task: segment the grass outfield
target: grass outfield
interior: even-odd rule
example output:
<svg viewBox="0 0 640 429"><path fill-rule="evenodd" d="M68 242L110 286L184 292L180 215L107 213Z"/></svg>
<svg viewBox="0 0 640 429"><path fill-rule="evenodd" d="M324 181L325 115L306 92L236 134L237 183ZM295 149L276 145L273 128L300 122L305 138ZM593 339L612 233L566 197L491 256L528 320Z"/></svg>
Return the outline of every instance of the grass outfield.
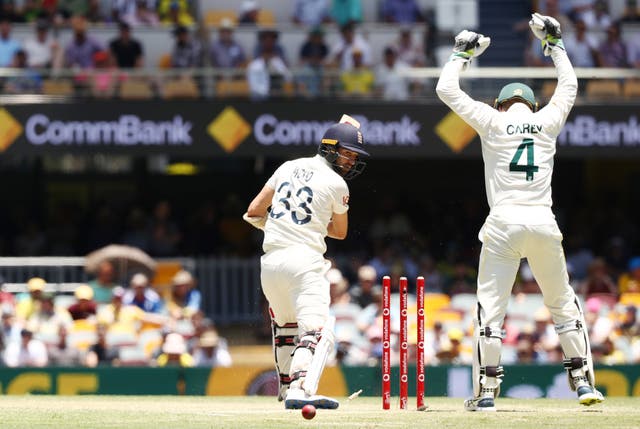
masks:
<svg viewBox="0 0 640 429"><path fill-rule="evenodd" d="M360 397L350 401L342 400L339 410L319 410L314 420L304 420L299 410L286 410L273 397L201 397L151 396L3 396L0 400L0 428L147 428L161 429L170 428L272 428L276 429L295 428L398 428L407 429L419 427L436 428L506 429L511 428L640 428L640 403L637 398L624 397L608 398L604 403L590 407L578 406L577 401L544 399L530 400L498 399L498 413L471 413L462 411L462 399L438 398L425 398L429 409L424 412L415 411L415 399L409 402L413 409L406 411L397 410L397 403L392 403L392 411L382 411L380 398Z"/></svg>

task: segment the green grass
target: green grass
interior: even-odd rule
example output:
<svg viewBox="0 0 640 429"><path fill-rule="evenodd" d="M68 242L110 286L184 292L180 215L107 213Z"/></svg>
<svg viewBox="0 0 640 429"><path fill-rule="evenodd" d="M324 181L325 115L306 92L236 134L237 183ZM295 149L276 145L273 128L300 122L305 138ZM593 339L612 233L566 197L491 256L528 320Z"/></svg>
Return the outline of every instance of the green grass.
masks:
<svg viewBox="0 0 640 429"><path fill-rule="evenodd" d="M343 399L338 410L319 410L314 420L304 420L299 410L286 410L273 397L200 397L150 396L5 396L0 399L0 428L151 428L155 429L176 428L272 428L276 429L299 428L433 428L507 429L512 428L640 428L640 401L636 398L608 398L604 403L590 407L581 407L576 401L543 399L531 400L500 399L496 402L498 413L471 413L462 411L462 399L438 398L426 398L428 409L423 412L415 411L415 398L410 398L410 411L399 411L394 397L391 411L382 411L380 398L360 397L350 401Z"/></svg>

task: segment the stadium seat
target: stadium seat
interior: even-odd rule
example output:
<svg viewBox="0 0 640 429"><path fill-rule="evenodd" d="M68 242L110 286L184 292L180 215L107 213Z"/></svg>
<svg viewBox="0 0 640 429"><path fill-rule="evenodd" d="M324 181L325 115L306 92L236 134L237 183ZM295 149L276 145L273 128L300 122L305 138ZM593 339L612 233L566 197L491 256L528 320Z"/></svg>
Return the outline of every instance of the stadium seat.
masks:
<svg viewBox="0 0 640 429"><path fill-rule="evenodd" d="M465 312L473 311L475 307L477 302L477 298L475 294L467 293L463 293L461 294L456 294L451 297L450 307L453 309L458 310Z"/></svg>
<svg viewBox="0 0 640 429"><path fill-rule="evenodd" d="M432 313L440 309L449 307L451 299L450 299L449 295L442 293L425 293L425 297L424 302L425 313Z"/></svg>
<svg viewBox="0 0 640 429"><path fill-rule="evenodd" d="M149 362L149 358L143 349L137 346L124 346L119 349L118 355L118 359L121 366L147 366Z"/></svg>
<svg viewBox="0 0 640 429"><path fill-rule="evenodd" d="M72 82L68 80L49 79L45 79L42 83L42 90L43 94L48 95L62 95L69 96L74 95L74 90Z"/></svg>
<svg viewBox="0 0 640 429"><path fill-rule="evenodd" d="M610 79L603 79L601 80L591 80L587 82L586 87L586 94L587 98L592 99L598 99L610 97L618 97L622 95L622 91L621 87L620 82Z"/></svg>
<svg viewBox="0 0 640 429"><path fill-rule="evenodd" d="M542 294L519 294L517 295L512 295L509 300L507 311L507 313L510 317L519 318L519 317L528 320L533 321L534 312L544 305Z"/></svg>
<svg viewBox="0 0 640 429"><path fill-rule="evenodd" d="M88 320L75 320L73 323L69 331L67 339L69 346L77 348L82 351L86 351L92 345L97 341L96 324Z"/></svg>
<svg viewBox="0 0 640 429"><path fill-rule="evenodd" d="M224 18L228 18L235 24L237 21L237 14L235 10L229 9L222 9L220 10L206 10L204 17L204 22L206 26L217 27Z"/></svg>
<svg viewBox="0 0 640 429"><path fill-rule="evenodd" d="M162 95L165 99L188 98L192 99L194 98L198 98L200 94L197 86L194 80L188 77L183 77L181 78L164 82L162 86Z"/></svg>
<svg viewBox="0 0 640 429"><path fill-rule="evenodd" d="M158 58L158 68L159 68L163 70L170 69L171 67L171 54L169 53L165 53Z"/></svg>
<svg viewBox="0 0 640 429"><path fill-rule="evenodd" d="M268 10L270 9L261 8L258 13L257 20L257 24L261 26L267 26L274 25L276 22L275 16L273 12L274 11Z"/></svg>
<svg viewBox="0 0 640 429"><path fill-rule="evenodd" d="M149 99L153 98L154 94L150 83L148 80L136 79L128 79L121 84L118 91L118 94L121 99L132 100L140 100Z"/></svg>
<svg viewBox="0 0 640 429"><path fill-rule="evenodd" d="M640 80L634 79L626 79L623 85L623 96L628 99L629 98L640 98Z"/></svg>
<svg viewBox="0 0 640 429"><path fill-rule="evenodd" d="M219 97L235 97L237 96L244 97L248 96L250 91L248 83L246 79L234 80L228 80L224 79L216 82L215 94Z"/></svg>
<svg viewBox="0 0 640 429"><path fill-rule="evenodd" d="M156 329L152 330L146 330L141 332L138 339L138 347L142 349L147 356L151 356L158 350L159 350L163 343L163 337L162 333L160 329Z"/></svg>
<svg viewBox="0 0 640 429"><path fill-rule="evenodd" d="M138 344L138 338L134 329L131 324L121 323L115 323L108 327L108 331L106 333L106 340L107 344L111 347L132 346Z"/></svg>

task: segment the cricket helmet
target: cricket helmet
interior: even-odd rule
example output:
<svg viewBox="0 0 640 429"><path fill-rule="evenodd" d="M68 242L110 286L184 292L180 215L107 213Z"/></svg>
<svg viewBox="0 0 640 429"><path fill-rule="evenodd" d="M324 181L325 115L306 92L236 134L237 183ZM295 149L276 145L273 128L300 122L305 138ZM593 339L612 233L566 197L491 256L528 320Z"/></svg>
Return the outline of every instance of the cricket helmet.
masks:
<svg viewBox="0 0 640 429"><path fill-rule="evenodd" d="M334 170L344 177L344 179L349 180L361 174L367 163L361 160L361 157L370 155L364 149L364 140L361 131L356 127L349 123L337 123L328 128L323 136L317 152L328 161L332 166ZM357 153L358 155L354 165L346 173L337 162L340 156L338 150L340 147Z"/></svg>
<svg viewBox="0 0 640 429"><path fill-rule="evenodd" d="M515 82L506 85L502 88L493 106L497 108L505 102L514 99L523 102L528 105L533 112L537 111L538 103L536 102L533 90L528 86L519 82Z"/></svg>

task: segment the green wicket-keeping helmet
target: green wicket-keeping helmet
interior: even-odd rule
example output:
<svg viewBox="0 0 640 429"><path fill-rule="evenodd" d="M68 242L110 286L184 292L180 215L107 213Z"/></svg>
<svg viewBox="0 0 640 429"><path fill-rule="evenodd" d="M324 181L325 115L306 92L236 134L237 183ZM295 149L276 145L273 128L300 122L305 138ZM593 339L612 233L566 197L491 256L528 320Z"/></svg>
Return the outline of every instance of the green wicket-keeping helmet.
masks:
<svg viewBox="0 0 640 429"><path fill-rule="evenodd" d="M528 86L519 82L515 82L507 85L502 88L493 106L497 108L506 101L513 99L517 99L527 104L534 113L537 110L538 106L532 89Z"/></svg>

